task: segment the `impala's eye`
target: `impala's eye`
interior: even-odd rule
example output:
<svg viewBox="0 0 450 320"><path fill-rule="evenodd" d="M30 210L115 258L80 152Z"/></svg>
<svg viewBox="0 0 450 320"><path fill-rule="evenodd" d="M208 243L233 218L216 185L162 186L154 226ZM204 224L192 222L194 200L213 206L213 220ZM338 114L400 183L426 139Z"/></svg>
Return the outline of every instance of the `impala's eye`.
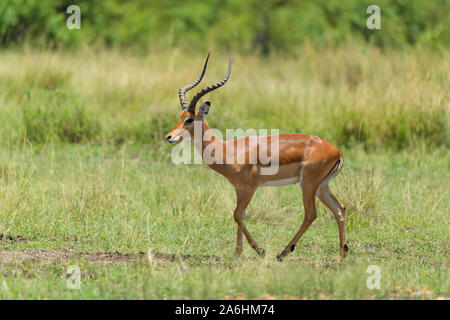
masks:
<svg viewBox="0 0 450 320"><path fill-rule="evenodd" d="M187 118L184 120L184 124L187 125L191 124L191 123L195 120L191 118Z"/></svg>

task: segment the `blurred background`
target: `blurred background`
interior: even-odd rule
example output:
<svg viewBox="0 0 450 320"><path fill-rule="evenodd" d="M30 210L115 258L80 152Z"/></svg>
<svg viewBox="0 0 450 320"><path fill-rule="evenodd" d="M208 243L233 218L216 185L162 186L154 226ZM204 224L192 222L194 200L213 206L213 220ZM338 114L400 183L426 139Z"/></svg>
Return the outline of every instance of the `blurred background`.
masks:
<svg viewBox="0 0 450 320"><path fill-rule="evenodd" d="M337 46L350 41L362 44L371 44L381 48L410 46L449 47L449 21L450 3L444 0L425 1L411 0L360 1L356 0L341 1L333 0L304 1L300 0L252 0L248 1L230 0L199 1L185 0L152 1L138 0L129 2L120 0L100 1L79 0L75 1L3 0L0 5L0 40L3 46L26 42L43 47L72 47L84 44L101 44L107 46L133 47L148 50L178 46L191 50L205 51L212 47L230 49L237 52L268 54L272 51L293 52L302 44L309 43L318 46ZM67 18L66 9L71 4L77 4L82 12L82 32L71 32L63 26ZM373 4L379 5L382 12L382 32L374 32L366 28L367 8Z"/></svg>

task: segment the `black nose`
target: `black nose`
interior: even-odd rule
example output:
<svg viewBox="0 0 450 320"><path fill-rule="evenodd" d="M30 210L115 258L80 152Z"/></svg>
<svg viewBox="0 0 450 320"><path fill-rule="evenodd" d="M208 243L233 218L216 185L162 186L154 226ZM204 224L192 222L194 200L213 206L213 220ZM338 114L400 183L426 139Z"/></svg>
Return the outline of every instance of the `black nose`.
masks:
<svg viewBox="0 0 450 320"><path fill-rule="evenodd" d="M171 136L167 136L166 138L166 142L167 140L168 142L171 140Z"/></svg>

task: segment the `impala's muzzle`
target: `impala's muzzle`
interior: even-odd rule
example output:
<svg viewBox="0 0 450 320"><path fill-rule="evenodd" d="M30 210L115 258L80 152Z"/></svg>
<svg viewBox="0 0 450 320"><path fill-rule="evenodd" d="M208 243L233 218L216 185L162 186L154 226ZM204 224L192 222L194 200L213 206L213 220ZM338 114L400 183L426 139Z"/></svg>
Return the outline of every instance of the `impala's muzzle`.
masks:
<svg viewBox="0 0 450 320"><path fill-rule="evenodd" d="M170 135L169 134L166 138L166 141L172 144L176 143L182 140L182 137L181 136L173 137Z"/></svg>
<svg viewBox="0 0 450 320"><path fill-rule="evenodd" d="M166 137L166 141L169 143L174 144L182 141L184 137L188 139L190 135L188 131L182 128L177 128L168 133Z"/></svg>

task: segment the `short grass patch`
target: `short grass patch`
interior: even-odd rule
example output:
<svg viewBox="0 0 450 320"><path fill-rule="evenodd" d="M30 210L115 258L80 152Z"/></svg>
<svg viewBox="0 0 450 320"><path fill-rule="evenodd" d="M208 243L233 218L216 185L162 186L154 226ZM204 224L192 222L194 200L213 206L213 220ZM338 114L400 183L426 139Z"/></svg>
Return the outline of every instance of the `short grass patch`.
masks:
<svg viewBox="0 0 450 320"><path fill-rule="evenodd" d="M303 215L300 192L297 186L259 189L247 211L247 225L252 234L267 251L266 259L258 258L245 242L243 258L233 258L236 227L232 217L234 190L226 180L202 165L175 166L167 159L157 157L151 147L133 148L104 146L49 144L35 152L28 145L0 150L0 233L7 235L0 242L0 298L155 298L208 299L255 298L310 299L409 298L424 299L449 298L448 266L448 156L446 150L436 150L430 153L411 152L372 154L354 149L343 151L346 160L344 169L331 185L337 196L347 207L347 229L350 254L344 263L338 264L338 231L332 214L322 204L318 205L319 217L301 240L295 252L280 264L275 258L298 229ZM81 290L72 290L66 286L68 267L76 264L81 269ZM366 286L369 265L379 266L381 271L381 288L372 290Z"/></svg>

